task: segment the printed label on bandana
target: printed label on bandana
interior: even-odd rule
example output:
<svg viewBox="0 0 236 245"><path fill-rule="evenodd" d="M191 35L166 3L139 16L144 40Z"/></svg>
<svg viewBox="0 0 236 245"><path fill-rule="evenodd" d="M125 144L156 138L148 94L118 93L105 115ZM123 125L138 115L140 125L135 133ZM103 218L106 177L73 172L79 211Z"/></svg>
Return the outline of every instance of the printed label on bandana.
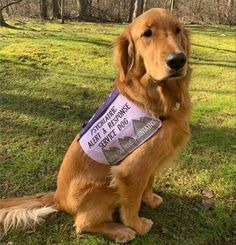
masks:
<svg viewBox="0 0 236 245"><path fill-rule="evenodd" d="M82 148L87 155L94 160L100 163L115 165L151 137L162 125L161 120L152 117L150 114L139 107L122 95L115 89L96 112L92 118L88 122L80 131L80 137L79 141Z"/></svg>

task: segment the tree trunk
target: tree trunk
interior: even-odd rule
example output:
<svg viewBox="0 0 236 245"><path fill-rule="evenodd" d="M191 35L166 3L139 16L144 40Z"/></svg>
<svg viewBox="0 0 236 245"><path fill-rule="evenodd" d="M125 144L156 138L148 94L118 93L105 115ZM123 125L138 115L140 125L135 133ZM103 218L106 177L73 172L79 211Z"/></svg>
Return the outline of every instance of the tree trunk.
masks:
<svg viewBox="0 0 236 245"><path fill-rule="evenodd" d="M2 10L0 10L0 26L7 26L7 24L4 19L2 12Z"/></svg>
<svg viewBox="0 0 236 245"><path fill-rule="evenodd" d="M143 13L144 1L145 0L137 0L137 5L136 14L136 18Z"/></svg>
<svg viewBox="0 0 236 245"><path fill-rule="evenodd" d="M170 3L170 10L172 14L175 6L175 0L171 0Z"/></svg>
<svg viewBox="0 0 236 245"><path fill-rule="evenodd" d="M234 1L232 0L228 0L227 5L227 10L225 15L227 20L227 23L231 25L233 22L233 17L234 5Z"/></svg>
<svg viewBox="0 0 236 245"><path fill-rule="evenodd" d="M145 0L136 0L135 3L135 7L133 17L134 20L136 18L143 13L144 1Z"/></svg>
<svg viewBox="0 0 236 245"><path fill-rule="evenodd" d="M134 11L135 7L135 4L136 0L131 0L130 5L128 18L127 22L129 23L132 22L133 18Z"/></svg>
<svg viewBox="0 0 236 245"><path fill-rule="evenodd" d="M64 9L64 5L65 1L63 0L61 0L61 23L64 24L65 22Z"/></svg>
<svg viewBox="0 0 236 245"><path fill-rule="evenodd" d="M89 6L92 6L92 0L88 0L86 1L88 6L87 8L87 15L90 16L92 15L91 10L91 8Z"/></svg>
<svg viewBox="0 0 236 245"><path fill-rule="evenodd" d="M229 10L231 7L232 9L234 1L230 0L228 0L227 6Z"/></svg>
<svg viewBox="0 0 236 245"><path fill-rule="evenodd" d="M197 12L200 13L201 12L201 8L202 0L199 0L197 8Z"/></svg>
<svg viewBox="0 0 236 245"><path fill-rule="evenodd" d="M217 7L216 5L217 9L218 23L219 24L221 24L221 19L220 8L220 4L219 0L216 0Z"/></svg>
<svg viewBox="0 0 236 245"><path fill-rule="evenodd" d="M121 21L121 1L119 1L118 6L118 11L117 18L117 22L120 23Z"/></svg>
<svg viewBox="0 0 236 245"><path fill-rule="evenodd" d="M47 20L48 19L47 12L47 5L46 0L40 0L40 11L41 19L43 20Z"/></svg>
<svg viewBox="0 0 236 245"><path fill-rule="evenodd" d="M53 19L57 19L61 18L60 13L59 7L59 3L58 0L52 0L52 5L53 15Z"/></svg>
<svg viewBox="0 0 236 245"><path fill-rule="evenodd" d="M79 0L80 5L80 9L79 13L80 19L85 20L89 19L88 18L88 1L86 0Z"/></svg>
<svg viewBox="0 0 236 245"><path fill-rule="evenodd" d="M143 8L143 12L146 11L147 3L148 0L144 0Z"/></svg>
<svg viewBox="0 0 236 245"><path fill-rule="evenodd" d="M76 0L76 4L78 9L80 8L80 1L78 0Z"/></svg>

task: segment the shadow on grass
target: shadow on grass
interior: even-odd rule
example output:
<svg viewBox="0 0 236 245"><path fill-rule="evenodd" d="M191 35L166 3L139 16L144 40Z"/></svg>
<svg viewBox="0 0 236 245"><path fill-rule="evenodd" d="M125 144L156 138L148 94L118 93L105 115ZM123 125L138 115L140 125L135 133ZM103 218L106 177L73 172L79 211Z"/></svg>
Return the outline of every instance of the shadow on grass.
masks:
<svg viewBox="0 0 236 245"><path fill-rule="evenodd" d="M114 74L108 75L101 75L99 72L98 74L94 73L89 74L89 72L83 73L85 72L78 72L78 74L72 74L71 71L64 71L64 70L57 73L60 75L65 76L69 76L74 77L80 80L84 81L89 82L89 80L98 80L104 82L104 81L109 82L112 86L115 79L115 75ZM68 84L69 86L72 84Z"/></svg>
<svg viewBox="0 0 236 245"><path fill-rule="evenodd" d="M207 65L216 66L232 68L236 68L236 63L235 61L227 60L211 59L203 58L198 56L194 56L194 54L191 58L191 59L190 63L192 64L203 65Z"/></svg>
<svg viewBox="0 0 236 245"><path fill-rule="evenodd" d="M208 149L212 151L218 152L222 152L235 154L235 147L234 142L236 142L236 137L235 130L232 128L220 127L219 128L213 127L212 128L192 125L191 128L192 135L192 139L193 143L198 145L199 149L200 149L198 153L201 153L201 149L204 150Z"/></svg>
<svg viewBox="0 0 236 245"><path fill-rule="evenodd" d="M189 28L192 31L202 33L209 33L207 34L215 33L219 36L220 35L219 32L221 32L225 34L225 33L229 33L231 35L235 35L235 26L234 28L227 26L227 28L225 28L214 26L195 25L186 25L188 29Z"/></svg>
<svg viewBox="0 0 236 245"><path fill-rule="evenodd" d="M3 26L0 26L0 29L4 27L5 28L17 30L25 30L22 28L20 28L16 26L11 25L7 23Z"/></svg>
<svg viewBox="0 0 236 245"><path fill-rule="evenodd" d="M203 58L199 56L191 55L191 59L204 61L209 62L217 62L222 63L222 62L235 64L236 66L236 61L227 60L211 59Z"/></svg>
<svg viewBox="0 0 236 245"><path fill-rule="evenodd" d="M61 41L64 41L74 43L72 42L79 43L86 43L95 45L108 48L112 48L112 42L99 38L87 37L82 34L79 37L78 34L74 34L73 36L71 32L71 36L65 37L65 35L56 35L52 33L48 33L46 34L44 30L42 31L37 31L37 34L34 36L30 37L26 35L24 34L26 33L19 33L18 37L24 39L32 39L37 38L41 40ZM14 37L14 35L11 36Z"/></svg>
<svg viewBox="0 0 236 245"><path fill-rule="evenodd" d="M34 61L34 63L28 64L30 63L26 63L23 61L16 61L4 58L0 59L1 63L1 65L10 66L8 67L22 66L26 66L30 68L33 68L34 70L30 72L37 72L37 70L39 70L43 72L46 72L46 69L41 67L37 65L37 61L32 59L32 56L31 58L30 56L31 60L29 61ZM23 55L19 57L24 57L24 55ZM27 58L29 59L28 56ZM35 74L30 74L33 75ZM18 75L20 75L19 73Z"/></svg>
<svg viewBox="0 0 236 245"><path fill-rule="evenodd" d="M109 41L104 40L100 38L97 39L89 37L90 38L87 38L83 36L77 37L78 38L73 38L67 37L69 38L56 37L52 35L47 35L46 39L47 38L49 37L51 39L58 41L63 41L74 42L83 43L87 43L99 46L108 47L112 48L112 43Z"/></svg>
<svg viewBox="0 0 236 245"><path fill-rule="evenodd" d="M67 121L72 123L77 121L77 117L83 120L87 120L89 116L95 111L97 107L92 105L88 103L88 99L96 96L95 91L88 91L87 87L86 89L81 88L74 97L79 101L83 101L78 105L70 103L66 102L56 101L50 98L49 99L45 98L36 98L29 96L23 95L19 95L4 93L0 93L2 103L1 106L2 109L25 114L30 116L34 116L49 119L52 121L59 121L57 122ZM65 94L65 97L71 95ZM64 108L65 106L69 106L69 108ZM59 95L63 96L63 92ZM88 104L90 105L88 108Z"/></svg>
<svg viewBox="0 0 236 245"><path fill-rule="evenodd" d="M235 92L228 90L222 90L224 89L219 90L215 89L217 90L207 89L208 90L203 89L199 89L191 88L191 92L196 92L196 93L198 92L203 93L201 92L210 93L224 95L234 95L235 93Z"/></svg>
<svg viewBox="0 0 236 245"><path fill-rule="evenodd" d="M197 44L195 43L191 43L192 46L194 46L207 49L212 49L217 51L221 51L233 53L235 54L235 51L233 50L219 48L206 45Z"/></svg>
<svg viewBox="0 0 236 245"><path fill-rule="evenodd" d="M200 65L215 66L221 67L234 68L235 70L236 66L236 62L234 61L228 60L210 59L204 58L197 56L192 55L194 56L191 57L190 64Z"/></svg>
<svg viewBox="0 0 236 245"><path fill-rule="evenodd" d="M32 59L30 61L33 63L28 63L21 61L15 61L8 59L4 58L0 59L0 64L1 62L0 70L1 74L0 77L0 81L2 81L1 88L6 88L10 86L14 86L15 87L17 86L14 80L15 78L14 76L17 72L17 80L23 80L27 79L32 80L32 79L37 80L41 79L48 71L47 69L39 66L36 61Z"/></svg>
<svg viewBox="0 0 236 245"><path fill-rule="evenodd" d="M76 133L74 129L69 125L63 128L58 126L57 125L57 124L52 125L49 127L46 123L42 125L30 124L26 122L18 122L14 120L4 119L1 121L2 135L6 132L4 128L8 128L7 132L10 131L12 135L17 136L19 140L19 141L23 139L22 138L26 141L27 138L31 138L36 137L35 142L34 140L35 146L41 144L41 143L51 145L56 145L60 144L60 145L64 144L65 151L67 150L66 147L71 143L70 141L74 138L78 132L79 134L80 127L83 123L79 123L79 120L80 121L78 117L73 116L74 120L78 121L78 123L78 129ZM2 139L2 143L7 144L9 143L9 138L8 140L7 135L3 141ZM26 145L22 142L22 147L21 145L22 150L26 149L27 152L28 146ZM68 125L71 121L71 118L72 117L68 118ZM52 131L53 129L53 133L52 135Z"/></svg>
<svg viewBox="0 0 236 245"><path fill-rule="evenodd" d="M213 63L215 62L211 63L206 62L202 61L197 62L199 61L190 61L190 64L193 65L198 65L211 66L224 67L231 68L235 69L236 68L236 64L235 66L229 64L221 63Z"/></svg>
<svg viewBox="0 0 236 245"><path fill-rule="evenodd" d="M202 200L200 196L193 198L186 196L182 196L171 193L160 193L164 199L164 203L156 209L152 210L144 205L142 205L141 212L141 216L150 218L154 221L154 225L148 234L143 237L137 236L135 240L128 244L148 244L152 245L161 244L175 245L200 244L232 244L235 240L233 232L233 227L234 220L232 219L233 213L226 207L218 203L213 199L211 200L212 208L208 210L202 207ZM25 234L25 231L14 231L5 236L0 240L3 244L9 241L15 242L18 244L34 244L37 240L37 244L65 244L78 244L83 245L96 244L117 244L99 236L85 234L81 236L76 237L75 230L73 226L73 218L63 213L59 213L51 216L43 226L37 226L35 231Z"/></svg>
<svg viewBox="0 0 236 245"><path fill-rule="evenodd" d="M28 31L39 31L35 29L34 28L30 27L27 26L27 22L26 22L19 20L15 20L14 23L14 25L7 24L7 28L19 30Z"/></svg>

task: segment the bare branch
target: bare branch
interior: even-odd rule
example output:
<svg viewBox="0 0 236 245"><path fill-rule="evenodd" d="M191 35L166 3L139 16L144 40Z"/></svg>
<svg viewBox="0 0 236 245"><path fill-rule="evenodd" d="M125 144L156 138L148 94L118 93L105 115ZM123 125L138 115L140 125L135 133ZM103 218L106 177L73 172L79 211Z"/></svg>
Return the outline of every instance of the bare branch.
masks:
<svg viewBox="0 0 236 245"><path fill-rule="evenodd" d="M20 3L22 0L14 0L16 1L12 1L8 3L7 2L4 6L3 3L1 4L0 11L2 11L6 8L14 4Z"/></svg>
<svg viewBox="0 0 236 245"><path fill-rule="evenodd" d="M109 19L107 20L112 19L112 17L104 11L103 10L92 5L91 2L87 1L89 2L87 3L90 8L93 9L94 9L104 14L104 16L105 16Z"/></svg>

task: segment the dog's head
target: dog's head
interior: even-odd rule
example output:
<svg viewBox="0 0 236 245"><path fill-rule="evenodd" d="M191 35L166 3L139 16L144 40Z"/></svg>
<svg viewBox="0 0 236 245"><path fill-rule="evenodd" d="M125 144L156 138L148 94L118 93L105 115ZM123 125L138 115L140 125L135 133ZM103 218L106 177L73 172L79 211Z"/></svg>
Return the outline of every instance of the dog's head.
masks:
<svg viewBox="0 0 236 245"><path fill-rule="evenodd" d="M128 73L132 72L136 78L141 78L144 74L148 75L153 81L160 82L170 79L177 79L186 75L188 69L189 46L188 33L181 23L167 10L155 8L157 9L151 9L140 16L131 23L120 36L116 41L114 54L115 62L118 68L119 76L119 81L124 81Z"/></svg>

